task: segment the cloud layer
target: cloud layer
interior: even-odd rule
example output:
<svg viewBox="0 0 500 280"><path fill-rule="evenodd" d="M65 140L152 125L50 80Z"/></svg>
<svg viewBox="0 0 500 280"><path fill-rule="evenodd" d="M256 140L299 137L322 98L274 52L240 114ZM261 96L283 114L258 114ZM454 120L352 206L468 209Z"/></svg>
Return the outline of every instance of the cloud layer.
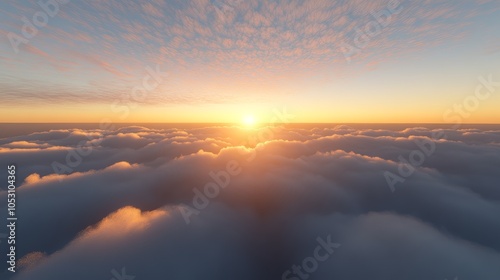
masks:
<svg viewBox="0 0 500 280"><path fill-rule="evenodd" d="M495 280L500 276L500 220L500 174L500 130L495 127L456 130L419 127L400 128L386 127L377 129L343 126L333 127L298 126L245 129L229 126L169 128L124 127L112 130L94 129L59 129L0 139L0 165L16 163L18 172L18 254L21 266L15 277L4 271L8 279L111 279L124 270L139 279L282 279L283 273L312 256L319 238L341 244L326 261L319 263L308 279L362 280L367 279L443 279L450 278ZM435 150L393 193L384 176L385 172L399 173L400 157L409 158L412 151L419 149L419 141L433 141ZM6 213L6 192L0 192L0 213ZM438 130L447 136L439 140L430 138ZM201 199L197 193L204 191L214 198Z"/></svg>

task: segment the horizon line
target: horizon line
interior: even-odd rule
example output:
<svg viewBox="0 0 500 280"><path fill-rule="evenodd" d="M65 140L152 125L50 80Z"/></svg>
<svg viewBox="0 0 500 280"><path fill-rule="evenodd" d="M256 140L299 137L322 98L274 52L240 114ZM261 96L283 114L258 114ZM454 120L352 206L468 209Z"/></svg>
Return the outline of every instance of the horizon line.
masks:
<svg viewBox="0 0 500 280"><path fill-rule="evenodd" d="M260 123L256 123L255 125L262 125L277 124L282 125L305 124L340 124L338 125L347 124L382 124L386 125L391 124L397 125L420 124L445 125L500 125L500 122L496 123L450 123L428 122L292 122L288 123L284 122L277 122L271 123L264 122ZM217 124L232 125L236 124L240 125L242 122L108 122L108 124ZM101 122L0 122L0 125L13 124L78 124L96 124L100 126Z"/></svg>

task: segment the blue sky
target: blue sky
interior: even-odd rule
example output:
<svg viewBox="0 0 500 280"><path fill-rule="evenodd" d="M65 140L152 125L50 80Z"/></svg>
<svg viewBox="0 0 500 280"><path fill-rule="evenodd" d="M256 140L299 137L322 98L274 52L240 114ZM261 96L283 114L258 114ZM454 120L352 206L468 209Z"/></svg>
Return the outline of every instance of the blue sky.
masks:
<svg viewBox="0 0 500 280"><path fill-rule="evenodd" d="M206 121L236 122L243 114L255 114L263 122L265 112L284 105L294 111L300 122L443 122L442 114L450 107L473 93L478 83L478 77L492 75L500 81L500 2L486 0L460 1L297 1L158 1L70 1L48 6L48 12L34 1L5 1L0 4L0 75L2 111L8 112L1 121L56 121L62 113L70 121L98 121L106 116L117 121L186 122ZM169 74L147 96L131 105L122 101L147 73L146 67L159 69ZM500 113L496 113L500 97L491 96L466 122L500 122ZM117 103L135 108L125 119L119 118L110 106ZM38 29L34 36L23 34L23 16ZM38 25L32 19L44 20L43 13L48 21ZM357 49L355 54L345 50L347 45ZM377 13L390 16L376 21ZM423 118L422 107L427 108Z"/></svg>

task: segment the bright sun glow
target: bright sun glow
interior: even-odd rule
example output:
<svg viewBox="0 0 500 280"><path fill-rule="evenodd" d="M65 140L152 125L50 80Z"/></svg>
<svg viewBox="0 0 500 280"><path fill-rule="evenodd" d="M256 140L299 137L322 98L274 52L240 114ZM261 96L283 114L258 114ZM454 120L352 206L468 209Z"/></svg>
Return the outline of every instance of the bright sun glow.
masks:
<svg viewBox="0 0 500 280"><path fill-rule="evenodd" d="M245 116L243 120L243 124L247 126L254 126L256 122L255 117L251 115L246 115L248 116Z"/></svg>

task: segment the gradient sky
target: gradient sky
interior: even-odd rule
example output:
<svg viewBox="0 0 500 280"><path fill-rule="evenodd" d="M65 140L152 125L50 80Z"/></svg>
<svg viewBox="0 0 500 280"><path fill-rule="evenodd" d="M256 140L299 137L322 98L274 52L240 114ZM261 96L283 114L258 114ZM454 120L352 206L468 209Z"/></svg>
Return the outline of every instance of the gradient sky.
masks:
<svg viewBox="0 0 500 280"><path fill-rule="evenodd" d="M59 1L58 8L32 37L23 35L23 19L43 21L44 9L34 1L7 1L0 2L0 122L97 122L106 119L116 122L238 122L248 114L263 122L270 122L276 109L294 115L293 122L450 122L455 114L442 115L473 95L479 83L478 76L491 77L500 82L500 0L448 0L392 1L277 0L273 1L235 0L195 0L113 1L105 0ZM477 108L460 117L464 123L500 123L500 88L496 87L489 98L481 100ZM133 100L133 88L143 86L143 79L149 75L148 68L168 73L157 87L148 91L144 98ZM392 8L394 14L381 25L375 24L375 15L387 12ZM367 25L374 34L357 39L357 30L366 30ZM358 48L355 54L347 53L346 45ZM18 47L12 44L17 39Z"/></svg>

